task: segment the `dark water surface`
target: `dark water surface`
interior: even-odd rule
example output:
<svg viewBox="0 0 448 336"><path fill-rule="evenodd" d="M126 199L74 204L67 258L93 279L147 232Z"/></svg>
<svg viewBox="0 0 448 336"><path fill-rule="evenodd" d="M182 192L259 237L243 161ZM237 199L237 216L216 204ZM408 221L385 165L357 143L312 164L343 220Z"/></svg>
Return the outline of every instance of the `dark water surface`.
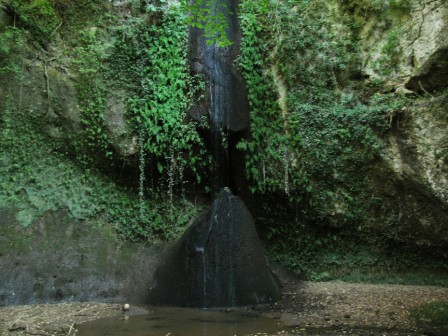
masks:
<svg viewBox="0 0 448 336"><path fill-rule="evenodd" d="M273 334L284 329L279 321L271 318L246 316L242 313L232 312L223 312L211 310L188 309L174 308L151 308L148 314L135 316L108 318L85 323L79 325L77 336L188 336L239 336L260 333Z"/></svg>

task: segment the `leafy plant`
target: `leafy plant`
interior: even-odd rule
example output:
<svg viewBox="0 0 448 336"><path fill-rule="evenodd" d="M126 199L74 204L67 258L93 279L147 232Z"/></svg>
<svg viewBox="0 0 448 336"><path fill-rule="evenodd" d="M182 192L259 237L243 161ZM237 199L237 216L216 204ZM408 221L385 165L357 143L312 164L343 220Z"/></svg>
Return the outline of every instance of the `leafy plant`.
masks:
<svg viewBox="0 0 448 336"><path fill-rule="evenodd" d="M357 268L363 268L364 279L372 279L368 267L381 269L381 252L368 256L362 254L362 245L377 246L379 250L388 248L386 241L398 241L392 225L385 227L382 239L371 228L373 223L394 223L397 213L373 195L372 171L380 159L385 145L382 139L390 129L390 118L408 103L406 99L393 93L385 93L380 86L360 79L359 39L356 20L344 19L344 25L334 29L335 22L339 22L334 8L324 1L274 2L265 1L254 3L244 0L239 8L243 35L240 57L238 63L247 83L251 108L251 138L241 141L237 148L246 152L246 174L258 206L254 211L259 225L268 241L272 252L282 262L314 279L325 278L339 278ZM398 31L391 31L384 51L393 54L399 51ZM343 272L330 274L324 270L332 263ZM330 257L327 246L338 246L339 253ZM348 261L342 256L351 255L350 250L359 251L359 255ZM398 3L388 4L398 11ZM348 2L342 2L343 11L348 6ZM401 264L392 262L388 267ZM325 266L320 268L323 258Z"/></svg>
<svg viewBox="0 0 448 336"><path fill-rule="evenodd" d="M229 40L227 33L228 28L227 17L230 12L230 8L228 8L226 2L214 0L202 0L190 1L185 0L181 1L183 12L188 13L187 22L190 26L203 29L208 44L216 43L220 47L230 46L233 42Z"/></svg>
<svg viewBox="0 0 448 336"><path fill-rule="evenodd" d="M43 136L35 131L36 120L30 119L26 112L19 113L12 99L8 97L8 109L2 116L2 127L0 131L0 207L17 208L17 221L27 228L47 212L64 209L75 219L114 227L122 240L152 240L157 239L170 240L176 238L195 216L200 209L180 196L170 201L161 190L149 191L142 216L138 196L135 189L121 186L111 178L103 175L92 166L84 167L72 162L69 157L53 149L51 143Z"/></svg>
<svg viewBox="0 0 448 336"><path fill-rule="evenodd" d="M164 179L151 181L151 186L142 184L143 199L134 188L120 186L96 170L97 158L112 159L112 152L104 121L105 99L110 89L123 83L131 97L129 101L130 113L130 122L138 135L142 129L146 133L143 145L143 156L150 156L165 175L167 180L183 180L181 175L187 161L196 172L201 143L195 125L189 124L186 118L193 80L189 78L185 52L187 40L186 26L180 13L156 12L153 16L162 18L163 22L157 23L135 17L129 23L141 23L126 31L127 27L120 27L116 32L120 39L128 33L139 38L129 45L117 39L116 49L104 44L104 30L82 26L77 33L67 29L71 35L71 64L77 73L76 86L81 113L82 134L77 138L75 134L71 143L75 148L76 158L75 163L71 162L60 144L46 138L36 131L42 120L37 120L25 110L19 110L11 96L6 102L6 111L2 114L0 144L1 150L0 163L1 183L0 205L18 208L18 220L24 226L31 225L48 211L67 209L71 217L80 220L114 226L121 239L135 240L174 239L190 221L199 209L185 199L184 194L179 197L172 192L166 192ZM14 53L30 25L22 28L11 28L1 37L5 43L1 45L1 52L9 57ZM78 5L60 0L52 2L54 11L63 16L70 12L80 14ZM130 76L122 80L112 75L121 73L109 67L120 63ZM16 70L6 63L6 57L2 67L5 71ZM159 81L160 87L147 87L149 81ZM138 53L138 64L126 56L135 57ZM95 1L81 0L93 6ZM156 132L151 126L163 126ZM187 157L189 149L195 154ZM141 15L140 9L136 9L136 15ZM117 63L111 60L118 55ZM146 123L146 119L150 120L153 124ZM162 49L154 48L153 43ZM168 58L164 64L162 58Z"/></svg>
<svg viewBox="0 0 448 336"><path fill-rule="evenodd" d="M401 98L385 94L365 95L354 93L361 88L350 87L350 74L358 65L356 40L349 31L336 35L331 28L334 19L324 1L294 3L282 2L261 2L258 6L246 1L241 4L240 14L243 33L242 52L239 63L247 82L251 107L252 139L243 140L237 147L246 152L246 173L251 183L251 190L258 195L268 192L284 192L294 208L298 201L303 211L302 218L313 223L332 222L337 226L350 225L358 226L367 220L366 211L373 203L366 174L370 163L377 159L383 145L380 135L389 129L389 116L404 104ZM282 108L278 102L280 98L283 102Z"/></svg>
<svg viewBox="0 0 448 336"><path fill-rule="evenodd" d="M104 79L104 70L103 63L107 55L105 49L105 47L98 35L97 31L88 29L80 32L78 45L74 49L74 57L72 61L74 68L78 73L78 78L76 85L78 100L80 104L81 112L80 118L83 129L83 133L75 142L75 149L78 155L78 161L86 166L90 166L97 163L99 158L112 159L113 152L112 145L107 133L104 118L104 113L106 108L105 104L107 92L107 86ZM96 157L96 161L92 159Z"/></svg>
<svg viewBox="0 0 448 336"><path fill-rule="evenodd" d="M52 36L59 24L61 24L61 19L53 6L52 2L48 0L8 0L5 2L8 9L14 17L23 27L31 32L36 42L41 44L47 41Z"/></svg>
<svg viewBox="0 0 448 336"><path fill-rule="evenodd" d="M189 75L187 56L187 48L188 36L186 28L186 18L179 8L156 7L151 9L151 14L157 22L149 25L147 21L135 22L131 28L126 26L116 32L128 42L124 44L118 39L110 59L111 69L109 76L120 86L124 84L128 89L133 92L127 102L131 127L139 134L143 132L145 140L144 145L151 162L155 164L159 173L165 176L169 184L175 180L181 183L184 170L188 171L195 176L196 181L200 182L202 177L202 170L210 160L202 140L198 132L199 124L190 121L187 114L199 87L196 79Z"/></svg>
<svg viewBox="0 0 448 336"><path fill-rule="evenodd" d="M0 75L13 74L18 74L21 70L19 63L19 58L23 51L24 39L25 35L23 31L19 28L7 26L0 34Z"/></svg>
<svg viewBox="0 0 448 336"><path fill-rule="evenodd" d="M269 42L259 36L263 26L270 18L266 15L270 12L269 1L260 1L255 4L251 2L242 2L240 9L240 16L243 35L241 54L238 60L238 64L246 80L251 110L251 138L242 140L236 147L241 150L247 152L246 159L246 174L252 183L251 188L253 192L268 193L279 189L288 194L294 195L292 191L296 185L296 179L300 181L307 178L300 174L291 179L292 165L295 160L294 155L301 155L294 150L294 142L299 140L298 136L289 133L278 104L272 74L265 71L269 57Z"/></svg>

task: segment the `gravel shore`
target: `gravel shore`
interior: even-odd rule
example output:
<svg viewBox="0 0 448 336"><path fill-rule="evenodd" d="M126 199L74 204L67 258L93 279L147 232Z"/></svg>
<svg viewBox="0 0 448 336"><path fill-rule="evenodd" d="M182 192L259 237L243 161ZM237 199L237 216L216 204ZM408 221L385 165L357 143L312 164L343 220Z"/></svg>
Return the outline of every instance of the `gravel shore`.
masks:
<svg viewBox="0 0 448 336"><path fill-rule="evenodd" d="M285 327L281 335L423 335L448 335L448 327L440 326L436 327L418 325L410 316L411 310L424 304L439 301L448 302L448 288L417 286L357 284L337 282L311 282L287 281L284 286L282 300L276 304L259 307L249 307L242 309L248 313L268 316L279 320ZM0 307L0 336L37 335L76 335L76 325L101 318L145 313L145 309L131 306L130 311L123 312L122 304L90 303L71 303Z"/></svg>

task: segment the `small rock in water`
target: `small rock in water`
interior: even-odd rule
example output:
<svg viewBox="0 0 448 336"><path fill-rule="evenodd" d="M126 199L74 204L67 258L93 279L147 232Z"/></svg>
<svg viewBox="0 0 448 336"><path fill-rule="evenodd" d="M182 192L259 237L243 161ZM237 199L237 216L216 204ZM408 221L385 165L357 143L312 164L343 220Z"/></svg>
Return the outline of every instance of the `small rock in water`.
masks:
<svg viewBox="0 0 448 336"><path fill-rule="evenodd" d="M128 303L124 303L126 304L123 304L122 309L124 311L129 311L130 309L130 305Z"/></svg>

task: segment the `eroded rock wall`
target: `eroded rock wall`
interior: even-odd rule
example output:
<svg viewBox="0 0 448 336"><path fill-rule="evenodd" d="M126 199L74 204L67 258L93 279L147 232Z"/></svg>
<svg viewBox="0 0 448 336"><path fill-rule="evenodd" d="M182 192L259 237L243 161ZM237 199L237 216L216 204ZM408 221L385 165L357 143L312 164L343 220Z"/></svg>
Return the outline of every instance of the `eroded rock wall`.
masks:
<svg viewBox="0 0 448 336"><path fill-rule="evenodd" d="M59 28L65 32L56 31L43 48L29 37L24 39L18 37L5 47L7 51L11 48L17 48L16 52L9 55L16 66L14 71L0 71L0 114L13 109L15 114L25 114L30 122L40 126L35 130L48 136L50 140L58 146L70 151L72 156L80 155L81 148L74 145L86 139L86 129L89 125L85 115L86 102L81 91L85 89L86 84L91 86L88 90L95 92L97 83L85 83L79 74L85 71L91 71L98 72L96 81L100 83L103 79L99 69L88 65L80 66L81 57L87 57L88 50L84 51L72 41L81 38L68 27ZM134 160L138 150L138 144L137 137L131 132L126 115L126 103L129 93L122 89L111 89L103 98L98 93L98 99L105 98L103 108L98 112L103 121L104 135L109 139L111 148L119 161L127 161ZM20 24L14 21L14 14L0 6L0 33L7 34ZM103 55L107 55L112 47L112 36L99 28L95 26L84 28L96 33L101 37L98 43L102 48ZM98 130L98 137L102 136ZM115 11L110 8L111 14Z"/></svg>
<svg viewBox="0 0 448 336"><path fill-rule="evenodd" d="M363 53L363 73L371 78L378 78L386 83L385 89L394 90L409 97L405 107L391 119L392 130L384 137L387 147L382 156L382 167L380 175L376 172L372 181L380 195L384 196L389 205L396 208L398 219L397 234L413 241L420 245L445 247L448 242L448 155L447 151L448 135L448 101L446 95L448 84L447 64L448 60L448 4L444 1L410 1L408 14L389 18L389 26L381 27L381 20L372 16L368 19L360 34ZM394 37L394 50L386 50ZM382 65L381 60L386 60Z"/></svg>
<svg viewBox="0 0 448 336"><path fill-rule="evenodd" d="M10 305L65 302L70 301L133 302L143 303L144 298L150 287L152 277L160 250L151 246L139 244L124 244L116 239L113 232L105 228L94 227L81 221L73 220L66 211L49 212L32 227L24 228L16 221L16 211L10 209L0 208L0 275L0 306Z"/></svg>
<svg viewBox="0 0 448 336"><path fill-rule="evenodd" d="M307 118L307 106L318 105L311 96L300 97L303 86L319 86L306 77L313 74L311 69L325 63L325 57L333 57L338 53L324 46L340 43L341 49L349 47L339 62L330 70L321 65L335 81L334 89L335 97L334 105L325 107L330 110L337 106L339 110L345 99L357 101L343 113L350 114L350 108L355 110L373 97L387 96L403 103L398 107L391 106L384 118L388 124L381 130L375 126L371 126L372 133L380 139L381 147L378 157L365 155L364 162L354 168L349 168L350 161L343 167L334 165L331 171L326 171L332 164L318 159L320 151L324 154L326 150L337 151L330 143L335 141L348 151L357 150L354 133L369 122L367 118L359 120L352 130L349 119L335 117L340 131L347 131L347 138L338 140L327 138L307 140L314 127L325 137L327 133L321 127L329 127L323 119L297 126L298 134L303 137L302 152L312 158L296 169L302 169L314 179L325 176L332 182L311 181L312 194L321 185L329 189L324 198L330 201L312 206L323 214L319 216L310 215L311 221L327 227L342 229L353 222L349 208L363 209L356 226L362 221L375 231L395 241L415 243L420 246L432 248L445 255L444 249L448 243L448 150L448 101L447 97L448 81L447 65L448 59L448 5L446 1L409 0L392 2L384 1L329 1L316 6L319 10L318 15L305 5L300 12L295 6L291 15L298 18L296 22L290 17L290 22L299 25L301 20L320 20L310 35L297 38L297 50L295 54L292 47L286 48L280 43L273 49L274 61L282 60L282 55L275 54L279 50L291 52L289 69L301 68L306 69L294 77L284 72L272 71L286 128L292 128L287 119L298 115L302 120ZM355 176L354 181L368 181L363 190L372 190L372 194L362 199L349 180ZM316 43L320 51L308 51L302 45ZM316 166L316 161L326 164L319 170ZM335 118L329 113L323 113L322 118ZM278 63L273 68L281 69L284 64ZM273 34L281 41L285 36ZM345 155L343 148L340 155Z"/></svg>
<svg viewBox="0 0 448 336"><path fill-rule="evenodd" d="M363 72L368 76L390 80L398 87L403 86L416 92L435 91L445 88L447 84L447 74L446 70L448 39L448 8L445 1L410 0L401 2L406 4L406 8L392 10L386 13L387 3L383 11L384 15L372 15L368 11L363 13L366 8L361 4L355 10L355 15L363 16L359 34L362 52L363 66Z"/></svg>

